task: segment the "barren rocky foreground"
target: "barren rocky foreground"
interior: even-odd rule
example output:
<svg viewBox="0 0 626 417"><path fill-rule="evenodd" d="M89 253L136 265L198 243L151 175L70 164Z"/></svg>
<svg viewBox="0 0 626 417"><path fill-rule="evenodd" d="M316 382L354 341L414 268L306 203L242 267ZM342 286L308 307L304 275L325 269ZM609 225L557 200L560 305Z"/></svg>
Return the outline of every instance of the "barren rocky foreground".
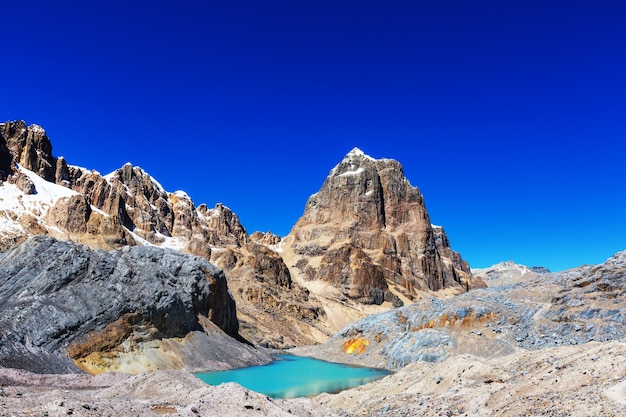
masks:
<svg viewBox="0 0 626 417"><path fill-rule="evenodd" d="M383 366L396 370L393 374L375 382L335 394L323 394L309 399L277 400L252 392L232 383L216 387L208 386L185 371L161 371L136 375L110 373L97 376L83 375L41 375L13 369L0 369L0 415L94 416L98 415L285 416L619 416L626 415L626 348L623 325L625 306L623 300L626 289L626 252L621 252L602 264L556 274L535 274L531 277L519 276L514 284L509 278L501 285L449 298L432 296L422 301L437 305L426 313L420 307L420 301L392 312L375 315L350 325L327 343L294 351L330 360ZM468 302L475 312L453 322L450 311L469 310ZM368 329L378 325L389 335L369 338ZM488 308L509 306L488 315ZM447 321L431 319L446 314ZM404 325L400 330L394 328L394 322ZM351 350L359 339L361 348ZM358 338L354 330L361 329Z"/></svg>
<svg viewBox="0 0 626 417"><path fill-rule="evenodd" d="M414 363L379 381L335 394L325 394L309 399L283 400L271 399L232 383L215 387L207 386L189 373L178 371L162 371L137 375L107 374L94 377L83 375L41 375L6 369L0 369L0 381L3 391L0 401L0 416L144 416L167 415L196 416L479 416L621 416L626 414L626 344L619 342L593 342L587 345L565 346L533 351L521 350L513 354L491 359L467 354L452 357L440 363Z"/></svg>

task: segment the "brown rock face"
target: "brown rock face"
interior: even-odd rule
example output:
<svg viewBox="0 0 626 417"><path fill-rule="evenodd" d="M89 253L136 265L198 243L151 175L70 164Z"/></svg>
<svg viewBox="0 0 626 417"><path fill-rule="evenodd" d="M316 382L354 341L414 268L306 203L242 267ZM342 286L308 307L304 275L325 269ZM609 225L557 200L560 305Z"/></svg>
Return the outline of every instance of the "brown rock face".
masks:
<svg viewBox="0 0 626 417"><path fill-rule="evenodd" d="M315 297L310 297L309 291L292 281L289 270L280 255L260 242L276 242L272 236L256 232L254 236L255 240L244 242L242 246L230 245L212 251L210 261L225 272L229 281L229 287L237 304L237 311L240 324L240 335L255 344L275 348L282 348L308 344L320 339L314 335L320 334L320 320L325 314L321 305ZM323 340L329 335L323 334Z"/></svg>
<svg viewBox="0 0 626 417"><path fill-rule="evenodd" d="M56 160L52 156L52 146L50 141L46 134L44 129L37 125L26 126L25 122L21 121L15 122L6 122L0 129L0 143L4 142L4 145L12 156L13 162L17 163L25 168L34 172L46 180L55 182ZM1 169L6 170L6 162L3 160ZM9 174L14 171L9 165ZM3 145L0 145L0 155L2 150Z"/></svg>
<svg viewBox="0 0 626 417"><path fill-rule="evenodd" d="M365 303L381 304L385 298L391 298L389 290L392 286L410 299L418 290L438 290L449 287L464 291L479 283L473 283L468 264L455 252L450 249L447 237L441 228L432 226L421 193L405 178L400 162L386 159L376 160L354 148L331 172L319 192L309 198L304 213L286 239L285 250L294 261L294 271L308 281L320 280L327 281L340 288L347 297Z"/></svg>
<svg viewBox="0 0 626 417"><path fill-rule="evenodd" d="M335 249L327 250L320 262L320 267L317 274L323 280L339 286L344 294L360 302L367 304L381 304L384 300L385 292L388 288L383 268L379 265L375 264L372 260L364 251L350 243ZM311 278L315 279L316 271L310 268Z"/></svg>

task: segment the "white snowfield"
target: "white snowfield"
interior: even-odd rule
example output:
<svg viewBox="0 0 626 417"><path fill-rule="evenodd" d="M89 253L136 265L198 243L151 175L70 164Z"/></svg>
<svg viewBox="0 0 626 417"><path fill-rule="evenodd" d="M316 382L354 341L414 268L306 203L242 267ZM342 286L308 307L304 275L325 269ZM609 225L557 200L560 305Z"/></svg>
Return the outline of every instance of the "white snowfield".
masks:
<svg viewBox="0 0 626 417"><path fill-rule="evenodd" d="M45 221L45 217L48 210L56 204L59 199L78 195L78 193L70 189L45 180L33 172L22 167L18 167L20 171L24 174L32 181L35 186L36 194L28 195L19 190L16 185L5 182L0 187L0 233L6 234L10 234L23 231L23 229L17 219L25 215L29 215L35 218L40 224L44 225Z"/></svg>

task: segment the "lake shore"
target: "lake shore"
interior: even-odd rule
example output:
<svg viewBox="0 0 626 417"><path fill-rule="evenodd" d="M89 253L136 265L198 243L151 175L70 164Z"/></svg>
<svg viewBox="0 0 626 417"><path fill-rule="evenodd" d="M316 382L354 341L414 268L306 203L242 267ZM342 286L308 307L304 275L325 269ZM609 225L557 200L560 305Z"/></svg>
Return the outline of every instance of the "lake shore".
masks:
<svg viewBox="0 0 626 417"><path fill-rule="evenodd" d="M35 415L48 416L114 416L119 417L164 415L195 416L249 416L253 415L276 416L404 416L409 415L434 416L447 415L470 416L587 416L592 415L617 416L626 414L626 342L592 342L587 344L563 346L534 351L521 350L503 357L487 358L466 354L455 356L439 363L414 363L380 380L335 394L324 394L311 398L276 400L231 383L209 387L190 373L179 371L160 371L135 375L116 374L88 375L39 375L20 370L0 368L0 417Z"/></svg>

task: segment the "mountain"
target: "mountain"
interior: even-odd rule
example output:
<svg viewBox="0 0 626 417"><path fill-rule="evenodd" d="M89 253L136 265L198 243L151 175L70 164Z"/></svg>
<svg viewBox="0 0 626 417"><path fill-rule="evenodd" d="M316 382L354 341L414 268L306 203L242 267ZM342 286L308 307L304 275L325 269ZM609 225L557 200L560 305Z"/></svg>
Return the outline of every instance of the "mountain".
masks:
<svg viewBox="0 0 626 417"><path fill-rule="evenodd" d="M309 334L318 330L306 331L303 336L301 329L317 319L321 307L316 302L307 300L307 292L291 281L287 267L269 242L278 237L255 234L252 240L234 212L220 203L212 209L203 204L196 206L184 191L168 192L144 170L129 163L107 175L67 164L64 158L52 157L52 145L43 128L20 121L0 124L1 187L0 208L4 215L0 227L0 249L9 248L31 236L47 235L84 244L92 248L115 249L138 245L170 248L203 257L224 270L230 280L230 288L236 299L241 320L241 335L256 344L280 347L313 342ZM325 333L316 339L326 339L330 334Z"/></svg>
<svg viewBox="0 0 626 417"><path fill-rule="evenodd" d="M471 268L473 276L481 279L490 287L499 286L537 279L541 275L550 273L549 269L540 266L530 267L516 263L512 261L508 261L498 263L486 268Z"/></svg>
<svg viewBox="0 0 626 417"><path fill-rule="evenodd" d="M10 247L32 236L43 234L107 250L139 245L171 248L202 257L224 270L237 305L241 336L255 344L279 348L323 342L350 321L410 302L424 292L448 288L458 293L483 285L472 277L468 265L451 249L443 229L431 225L420 192L407 181L398 161L375 160L354 149L332 171L319 192L309 200L303 216L286 239L259 232L249 235L235 213L221 203L210 209L204 203L196 206L184 191L168 192L144 170L129 163L107 175L68 164L63 157L53 157L51 142L43 128L18 121L0 124L0 157L3 183L0 207L5 215L0 227L0 249Z"/></svg>
<svg viewBox="0 0 626 417"><path fill-rule="evenodd" d="M286 240L285 249L290 251L296 268L305 281L326 280L339 287L346 296L367 304L380 304L386 300L397 300L396 291L410 299L417 295L417 290L439 290L452 287L462 292L482 284L473 281L468 263L450 248L448 239L442 228L432 225L421 194L406 178L399 162L387 159L376 160L355 148L332 170L319 191L308 199L303 216L299 219Z"/></svg>
<svg viewBox="0 0 626 417"><path fill-rule="evenodd" d="M443 228L431 224L422 193L406 179L399 161L385 159L375 160L356 148L331 170L319 191L309 198L302 216L285 239L283 254L294 280L315 292L320 287L336 300L348 299L363 304L380 305L386 302L399 306L419 298L421 292L436 291L446 288L458 293L485 286L482 282L472 277L468 264L451 248ZM329 287L336 291L327 291Z"/></svg>

